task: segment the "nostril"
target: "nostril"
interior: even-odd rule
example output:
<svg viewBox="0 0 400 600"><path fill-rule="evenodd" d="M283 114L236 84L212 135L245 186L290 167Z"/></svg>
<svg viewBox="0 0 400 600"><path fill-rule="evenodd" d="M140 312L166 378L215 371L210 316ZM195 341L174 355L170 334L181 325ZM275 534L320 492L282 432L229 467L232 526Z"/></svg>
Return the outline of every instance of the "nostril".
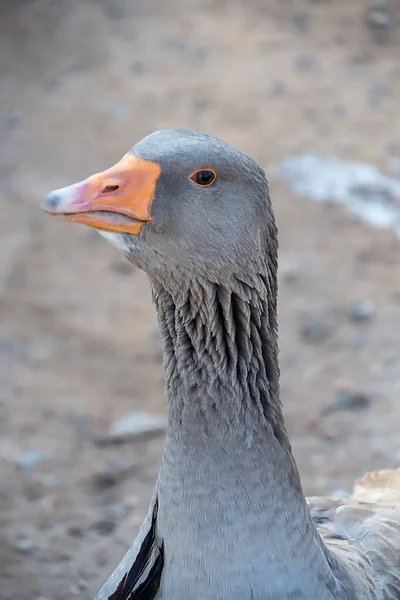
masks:
<svg viewBox="0 0 400 600"><path fill-rule="evenodd" d="M101 193L109 193L117 191L119 189L119 185L114 184L116 185L107 185L103 188Z"/></svg>

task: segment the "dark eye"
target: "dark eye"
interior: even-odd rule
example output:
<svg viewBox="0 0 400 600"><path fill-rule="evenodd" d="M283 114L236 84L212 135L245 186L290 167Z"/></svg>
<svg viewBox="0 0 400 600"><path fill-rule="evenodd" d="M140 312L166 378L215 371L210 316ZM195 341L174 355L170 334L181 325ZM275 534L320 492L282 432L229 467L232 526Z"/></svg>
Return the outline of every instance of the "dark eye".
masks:
<svg viewBox="0 0 400 600"><path fill-rule="evenodd" d="M197 185L203 187L209 187L215 182L216 178L216 174L213 170L209 169L202 169L193 173L189 178Z"/></svg>

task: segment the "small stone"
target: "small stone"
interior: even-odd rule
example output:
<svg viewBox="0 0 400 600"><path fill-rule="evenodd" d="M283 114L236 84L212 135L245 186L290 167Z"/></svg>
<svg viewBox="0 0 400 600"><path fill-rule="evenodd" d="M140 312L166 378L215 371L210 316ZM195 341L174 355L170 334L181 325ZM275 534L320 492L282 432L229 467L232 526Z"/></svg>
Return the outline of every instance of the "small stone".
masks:
<svg viewBox="0 0 400 600"><path fill-rule="evenodd" d="M81 577L78 581L77 584L79 588L81 591L86 590L89 588L88 583L85 579Z"/></svg>
<svg viewBox="0 0 400 600"><path fill-rule="evenodd" d="M116 273L126 276L130 276L134 274L134 270L131 264L127 262L123 261L124 262L119 262L111 264L111 269Z"/></svg>
<svg viewBox="0 0 400 600"><path fill-rule="evenodd" d="M27 483L23 488L22 493L28 502L36 502L41 499L45 496L46 492L43 485L38 481L34 481L30 478Z"/></svg>
<svg viewBox="0 0 400 600"><path fill-rule="evenodd" d="M31 539L27 538L22 540L21 540L16 543L15 546L16 549L23 554L33 554L36 549L37 549L37 544Z"/></svg>
<svg viewBox="0 0 400 600"><path fill-rule="evenodd" d="M197 114L206 112L210 107L210 101L207 99L203 99L199 98L201 99L195 99L193 102L193 108L195 113Z"/></svg>
<svg viewBox="0 0 400 600"><path fill-rule="evenodd" d="M180 39L173 39L165 42L165 44L169 50L182 55L187 59L196 61L204 64L207 58L208 51L207 47L199 45L195 43L188 39L178 38Z"/></svg>
<svg viewBox="0 0 400 600"><path fill-rule="evenodd" d="M81 527L77 525L72 525L67 528L67 533L72 537L80 538L84 537L85 533L84 529Z"/></svg>
<svg viewBox="0 0 400 600"><path fill-rule="evenodd" d="M347 390L340 390L336 396L332 403L322 408L320 412L322 417L332 413L342 411L351 411L364 410L370 406L371 402L370 398L365 393L357 391Z"/></svg>
<svg viewBox="0 0 400 600"><path fill-rule="evenodd" d="M296 56L294 64L295 64L296 69L301 70L303 71L312 69L316 66L317 62L316 57L312 54L300 54Z"/></svg>
<svg viewBox="0 0 400 600"><path fill-rule="evenodd" d="M95 560L98 567L102 568L108 565L109 561L109 556L104 551L99 551L95 557Z"/></svg>
<svg viewBox="0 0 400 600"><path fill-rule="evenodd" d="M306 342L314 344L319 344L325 342L329 338L330 334L330 330L328 326L322 321L313 317L310 317L307 322L302 325L300 329L300 335Z"/></svg>
<svg viewBox="0 0 400 600"><path fill-rule="evenodd" d="M81 594L79 587L73 584L69 587L69 593L73 595L73 596L77 596Z"/></svg>
<svg viewBox="0 0 400 600"><path fill-rule="evenodd" d="M337 432L327 428L327 427L320 424L319 423L315 430L319 437L324 440L331 442L335 440L337 437Z"/></svg>
<svg viewBox="0 0 400 600"><path fill-rule="evenodd" d="M310 26L310 17L308 13L295 13L292 20L292 27L295 32L300 34L304 34L308 33Z"/></svg>
<svg viewBox="0 0 400 600"><path fill-rule="evenodd" d="M370 320L373 316L375 312L375 306L372 300L367 299L363 300L357 302L350 308L349 313L350 318L355 321L363 321Z"/></svg>
<svg viewBox="0 0 400 600"><path fill-rule="evenodd" d="M263 84L261 88L261 94L270 97L276 98L282 96L287 90L287 85L282 81L278 80Z"/></svg>
<svg viewBox="0 0 400 600"><path fill-rule="evenodd" d="M386 98L390 95L391 89L388 85L382 84L372 84L369 90L370 101L373 106L376 106L382 102Z"/></svg>
<svg viewBox="0 0 400 600"><path fill-rule="evenodd" d="M120 502L115 502L109 506L107 511L110 517L113 518L119 518L123 517L127 515L129 511L129 508L124 504Z"/></svg>
<svg viewBox="0 0 400 600"><path fill-rule="evenodd" d="M126 470L119 468L115 465L112 464L105 466L103 470L98 471L92 474L91 479L91 483L95 489L100 491L108 489L118 485L123 478L126 473Z"/></svg>
<svg viewBox="0 0 400 600"><path fill-rule="evenodd" d="M281 264L279 270L279 274L282 279L288 282L295 282L298 278L300 269L298 264L294 262L288 262L285 264Z"/></svg>
<svg viewBox="0 0 400 600"><path fill-rule="evenodd" d="M108 437L109 441L119 442L122 441L133 441L144 436L159 434L164 432L166 427L165 421L157 418L146 412L131 412L123 415L113 422L109 428Z"/></svg>
<svg viewBox="0 0 400 600"><path fill-rule="evenodd" d="M367 16L367 24L374 38L377 43L384 43L388 40L390 31L394 28L394 18L387 5L387 0L373 0L372 5Z"/></svg>
<svg viewBox="0 0 400 600"><path fill-rule="evenodd" d="M37 467L43 462L49 460L53 458L53 454L49 452L45 451L34 451L30 452L24 452L15 457L15 461L17 465L22 471L27 472L34 470Z"/></svg>
<svg viewBox="0 0 400 600"><path fill-rule="evenodd" d="M116 525L115 521L109 519L105 519L96 522L92 524L92 529L96 531L98 534L103 535L108 535L113 532L116 526Z"/></svg>

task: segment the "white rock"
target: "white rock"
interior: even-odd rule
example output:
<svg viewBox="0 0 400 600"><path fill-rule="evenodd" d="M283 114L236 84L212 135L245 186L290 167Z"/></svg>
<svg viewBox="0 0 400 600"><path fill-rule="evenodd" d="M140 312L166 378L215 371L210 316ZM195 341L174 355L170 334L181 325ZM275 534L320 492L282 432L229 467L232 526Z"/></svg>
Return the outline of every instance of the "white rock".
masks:
<svg viewBox="0 0 400 600"><path fill-rule="evenodd" d="M396 178L388 177L382 174L375 166L366 163L345 161L335 157L310 155L287 156L271 172L272 176L288 185L297 196L311 199L322 202L330 201L344 204L353 215L378 228L393 228L400 238L400 181Z"/></svg>
<svg viewBox="0 0 400 600"><path fill-rule="evenodd" d="M165 421L157 418L146 412L131 412L123 415L112 423L109 429L108 438L116 441L128 439L131 440L140 437L164 432L166 427Z"/></svg>

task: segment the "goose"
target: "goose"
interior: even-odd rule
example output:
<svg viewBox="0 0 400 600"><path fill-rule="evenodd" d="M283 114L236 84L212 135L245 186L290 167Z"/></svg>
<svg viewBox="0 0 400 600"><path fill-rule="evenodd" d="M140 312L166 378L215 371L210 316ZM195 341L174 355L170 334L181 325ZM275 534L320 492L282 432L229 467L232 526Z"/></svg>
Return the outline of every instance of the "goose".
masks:
<svg viewBox="0 0 400 600"><path fill-rule="evenodd" d="M114 166L83 181L48 193L41 205L48 214L95 228L135 266L147 272L163 344L163 364L168 418L163 458L150 506L139 533L130 549L96 596L96 600L400 600L400 469L373 472L357 481L352 495L345 499L305 498L284 422L280 398L277 329L277 231L265 173L251 158L216 138L193 130L159 130L142 139Z"/></svg>

